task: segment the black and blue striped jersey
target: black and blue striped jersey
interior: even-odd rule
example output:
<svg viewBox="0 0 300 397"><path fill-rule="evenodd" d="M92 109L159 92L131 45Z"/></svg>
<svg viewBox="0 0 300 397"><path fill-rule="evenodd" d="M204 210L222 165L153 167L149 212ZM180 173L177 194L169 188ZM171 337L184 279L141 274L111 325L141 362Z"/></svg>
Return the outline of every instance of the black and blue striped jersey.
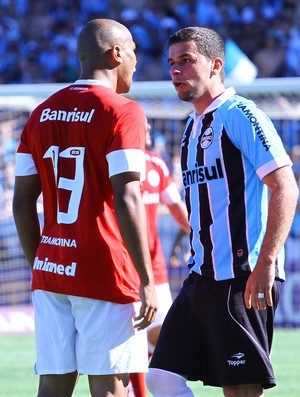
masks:
<svg viewBox="0 0 300 397"><path fill-rule="evenodd" d="M185 188L185 196L191 228L190 240L191 254L188 264L192 271L217 280L223 280L248 275L255 267L265 233L268 213L268 189L262 180L269 173L282 166L291 165L291 161L271 120L249 100L237 95L233 88L228 88L205 110L204 114L197 116L194 110L188 119L181 143L181 162L183 183ZM276 268L276 277L284 280L284 254L283 249L277 259Z"/></svg>

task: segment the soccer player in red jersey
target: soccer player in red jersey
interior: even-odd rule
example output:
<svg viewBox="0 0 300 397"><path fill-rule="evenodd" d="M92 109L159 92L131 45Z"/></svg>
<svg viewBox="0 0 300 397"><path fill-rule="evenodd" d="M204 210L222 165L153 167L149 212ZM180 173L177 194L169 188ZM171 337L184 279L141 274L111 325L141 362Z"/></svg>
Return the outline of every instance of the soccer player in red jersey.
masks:
<svg viewBox="0 0 300 397"><path fill-rule="evenodd" d="M38 397L71 397L79 373L88 375L91 396L125 396L130 372L147 372L148 363L146 327L154 321L157 308L157 303L146 232L146 216L141 194L141 181L145 172L145 157L146 117L140 105L120 95L129 91L136 63L135 44L128 29L116 21L105 19L97 19L89 22L82 28L78 38L78 52L81 69L80 80L54 94L34 110L23 131L16 158L13 210L20 241L32 272L32 297L34 308L37 357L34 371L40 375ZM41 233L35 202L42 192L44 208L44 224Z"/></svg>
<svg viewBox="0 0 300 397"><path fill-rule="evenodd" d="M166 205L177 224L188 234L190 229L188 221L186 205L182 200L179 192L177 186L171 176L168 168L162 157L151 150L152 141L150 133L151 129L151 125L147 124L146 149L146 178L143 182L143 200L145 205L147 218L148 241L150 250L152 267L159 308L156 314L156 319L147 329L149 354L152 354L158 338L163 321L172 302L172 298L168 278L167 266L158 232L158 225L157 225L159 205L162 204ZM130 379L132 383L135 397L147 397L147 391L144 377L145 373L135 373L130 375Z"/></svg>

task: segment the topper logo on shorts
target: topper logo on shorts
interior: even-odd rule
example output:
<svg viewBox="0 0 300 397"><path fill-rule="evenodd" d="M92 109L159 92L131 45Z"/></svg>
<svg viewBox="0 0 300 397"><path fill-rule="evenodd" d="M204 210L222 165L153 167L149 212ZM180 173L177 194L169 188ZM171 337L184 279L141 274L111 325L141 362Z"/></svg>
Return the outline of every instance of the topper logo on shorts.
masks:
<svg viewBox="0 0 300 397"><path fill-rule="evenodd" d="M237 359L235 360L227 360L228 365L230 366L234 366L245 365L246 361L245 359L243 360L242 361L242 357L244 357L244 353L237 353L235 354L230 357L235 358Z"/></svg>
<svg viewBox="0 0 300 397"><path fill-rule="evenodd" d="M45 260L40 260L37 256L34 261L33 268L33 270L39 270L57 274L62 275L71 276L75 277L76 268L77 264L73 261L71 265L64 266L66 265L61 264L57 264L53 262L48 261L48 258L45 258Z"/></svg>

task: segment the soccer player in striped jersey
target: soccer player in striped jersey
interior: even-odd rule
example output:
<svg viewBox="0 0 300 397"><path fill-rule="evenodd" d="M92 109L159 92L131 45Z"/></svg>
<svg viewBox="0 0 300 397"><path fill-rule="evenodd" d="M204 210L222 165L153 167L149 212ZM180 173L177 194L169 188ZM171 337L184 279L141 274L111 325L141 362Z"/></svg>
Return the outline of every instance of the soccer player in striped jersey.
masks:
<svg viewBox="0 0 300 397"><path fill-rule="evenodd" d="M154 321L157 308L157 302L147 238L146 216L141 193L141 180L145 172L145 158L146 116L140 105L120 95L129 91L136 64L135 44L129 30L117 22L106 18L89 21L82 29L78 38L78 52L81 68L80 80L54 94L34 110L23 131L16 159L13 210L18 233L25 255L32 270L32 296L34 308L37 356L35 372L40 375L38 397L67 397L72 395L78 373L88 375L91 395L124 397L126 391L130 372L147 372L148 364L146 327ZM41 234L37 216L36 201L42 191L44 208L44 226Z"/></svg>
<svg viewBox="0 0 300 397"><path fill-rule="evenodd" d="M170 73L173 84L181 100L193 103L194 109L187 122L181 145L181 157L182 175L191 230L190 237L190 258L188 262L190 273L167 315L151 362L147 380L148 387L155 397L174 396L189 397L193 395L185 380L200 380L205 385L221 387L226 397L256 397L265 395L263 390L277 385L270 360L275 311L278 303L281 282L285 279L283 248L294 216L298 194L298 189L291 167L291 161L270 119L251 101L236 94L234 88L224 88L224 42L214 30L200 27L183 28L171 36L168 41Z"/></svg>

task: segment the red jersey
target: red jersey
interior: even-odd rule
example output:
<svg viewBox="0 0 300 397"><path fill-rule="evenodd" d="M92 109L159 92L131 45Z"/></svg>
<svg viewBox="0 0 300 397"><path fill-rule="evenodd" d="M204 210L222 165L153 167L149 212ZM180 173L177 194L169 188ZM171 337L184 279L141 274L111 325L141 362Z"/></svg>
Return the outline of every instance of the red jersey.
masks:
<svg viewBox="0 0 300 397"><path fill-rule="evenodd" d="M140 300L139 295L140 280L121 236L114 211L112 186L109 177L116 174L131 171L145 173L144 153L146 129L146 117L139 104L104 87L94 80L79 80L72 85L57 92L36 108L29 119L22 133L16 160L16 177L38 173L42 184L44 211L44 223L42 235L34 263L33 270L32 290L39 289L65 294L92 298L120 303L127 303Z"/></svg>
<svg viewBox="0 0 300 397"><path fill-rule="evenodd" d="M143 183L143 200L146 209L148 233L148 239L152 263L152 267L155 283L157 285L168 282L168 278L167 267L157 228L157 216L158 208L160 203L168 205L178 203L181 199L179 192L175 183L171 177L167 166L163 159L157 154L150 151L146 150L146 179Z"/></svg>

